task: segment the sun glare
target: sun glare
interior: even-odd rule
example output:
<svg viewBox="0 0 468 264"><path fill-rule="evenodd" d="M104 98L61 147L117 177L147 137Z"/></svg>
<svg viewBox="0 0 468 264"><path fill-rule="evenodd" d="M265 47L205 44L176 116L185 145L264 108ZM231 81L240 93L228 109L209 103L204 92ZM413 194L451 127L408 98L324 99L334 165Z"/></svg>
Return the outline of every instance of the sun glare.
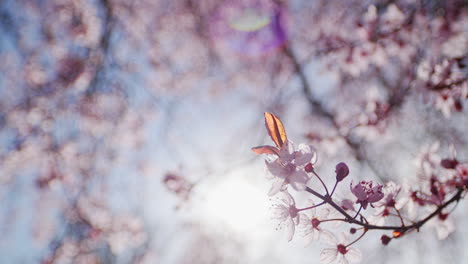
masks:
<svg viewBox="0 0 468 264"><path fill-rule="evenodd" d="M256 228L264 222L269 219L266 208L268 201L266 194L264 190L260 190L250 183L246 181L238 175L234 175L229 178L220 182L216 183L206 195L203 211L205 216L211 221L220 222L227 225L234 230L240 232L246 232Z"/></svg>

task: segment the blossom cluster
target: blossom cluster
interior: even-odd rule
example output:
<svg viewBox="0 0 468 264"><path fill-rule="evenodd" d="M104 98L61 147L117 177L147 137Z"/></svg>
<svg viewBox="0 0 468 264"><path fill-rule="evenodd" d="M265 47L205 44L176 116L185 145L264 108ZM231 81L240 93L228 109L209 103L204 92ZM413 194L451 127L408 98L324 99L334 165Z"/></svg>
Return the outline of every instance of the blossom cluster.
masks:
<svg viewBox="0 0 468 264"><path fill-rule="evenodd" d="M265 113L265 121L267 129L276 146L262 146L253 148L254 152L267 155L266 162L268 177L273 183L268 195L278 197L278 201L273 207L274 220L278 221L279 229L286 229L288 242L292 240L297 232L304 238L307 245L320 240L331 246L322 250L320 258L321 263L338 263L359 262L362 257L361 250L351 246L364 237L369 230L393 231L390 235L385 234L381 235L381 243L387 245L391 240L403 237L414 231L418 231L425 224L435 227L439 239L444 239L454 231L454 226L450 217L451 212L448 207L462 199L468 187L468 163L458 160L454 151L452 157L441 158L436 154L437 146L428 148L419 159L418 163L422 172L419 176L419 185L400 185L394 182L388 182L383 185L369 180L362 180L356 183L350 182L349 195L341 194L348 199L339 199L334 196L338 184L345 181L350 173L349 167L342 161L335 166L335 183L331 191L316 171L317 153L313 146L301 144L296 148L293 142L288 139L281 121L271 113ZM313 196L303 208L298 206L289 186L296 192L307 192ZM307 185L313 179L321 184L321 188L312 188ZM337 227L344 225L351 225L345 232Z"/></svg>

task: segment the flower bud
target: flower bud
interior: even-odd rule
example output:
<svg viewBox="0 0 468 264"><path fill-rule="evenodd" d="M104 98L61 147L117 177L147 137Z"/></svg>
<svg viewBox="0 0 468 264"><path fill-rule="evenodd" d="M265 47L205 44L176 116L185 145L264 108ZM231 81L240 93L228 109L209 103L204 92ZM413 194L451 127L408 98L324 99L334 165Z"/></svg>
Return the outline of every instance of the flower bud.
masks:
<svg viewBox="0 0 468 264"><path fill-rule="evenodd" d="M458 161L455 159L442 159L441 161L441 165L443 168L450 169L455 169L458 164Z"/></svg>
<svg viewBox="0 0 468 264"><path fill-rule="evenodd" d="M349 173L349 169L347 165L343 162L341 162L336 165L335 173L336 171L336 180L339 182L343 180Z"/></svg>
<svg viewBox="0 0 468 264"><path fill-rule="evenodd" d="M313 167L312 163L308 163L304 168L304 170L308 173L312 172L313 171Z"/></svg>
<svg viewBox="0 0 468 264"><path fill-rule="evenodd" d="M393 236L393 238L398 238L402 236L404 234L401 232L396 230L392 232Z"/></svg>
<svg viewBox="0 0 468 264"><path fill-rule="evenodd" d="M391 241L392 237L391 239L390 237L386 235L382 235L381 238L382 244L385 245L389 245L387 244Z"/></svg>

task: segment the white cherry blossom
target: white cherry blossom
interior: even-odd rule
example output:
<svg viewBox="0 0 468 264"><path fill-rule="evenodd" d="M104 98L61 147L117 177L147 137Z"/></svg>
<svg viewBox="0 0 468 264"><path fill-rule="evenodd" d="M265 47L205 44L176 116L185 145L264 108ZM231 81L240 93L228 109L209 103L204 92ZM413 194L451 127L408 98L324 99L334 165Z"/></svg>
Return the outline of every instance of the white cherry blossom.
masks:
<svg viewBox="0 0 468 264"><path fill-rule="evenodd" d="M278 221L279 230L285 227L288 241L291 241L293 237L295 232L295 228L300 222L298 211L296 207L294 198L286 191L283 191L278 194L279 202L273 205L273 219Z"/></svg>
<svg viewBox="0 0 468 264"><path fill-rule="evenodd" d="M295 190L300 191L304 190L308 181L311 179L304 169L304 166L310 163L315 164L317 157L315 150L311 145L300 144L296 150L292 141L286 141L283 145L279 152L277 159L270 161L265 161L267 168L270 173L269 179L273 180L272 186L269 192L270 196L275 194L282 190L285 190L287 185L290 184Z"/></svg>
<svg viewBox="0 0 468 264"><path fill-rule="evenodd" d="M362 259L362 255L359 249L349 247L347 245L349 242L349 237L347 233L343 232L340 234L340 238L338 240L331 232L323 232L322 235L327 243L333 247L323 249L320 255L320 262L324 264L334 263L343 264L347 264L350 262L354 263L358 262Z"/></svg>

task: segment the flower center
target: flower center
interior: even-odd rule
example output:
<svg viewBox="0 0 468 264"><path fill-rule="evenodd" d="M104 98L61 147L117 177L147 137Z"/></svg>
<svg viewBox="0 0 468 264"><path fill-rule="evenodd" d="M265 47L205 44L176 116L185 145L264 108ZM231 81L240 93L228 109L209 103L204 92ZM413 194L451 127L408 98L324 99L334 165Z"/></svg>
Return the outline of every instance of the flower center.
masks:
<svg viewBox="0 0 468 264"><path fill-rule="evenodd" d="M344 255L347 253L347 249L346 248L343 244L339 244L338 246L337 244L337 251L340 253Z"/></svg>
<svg viewBox="0 0 468 264"><path fill-rule="evenodd" d="M291 218L295 218L297 216L298 210L295 206L290 206L289 209L289 213L291 217Z"/></svg>
<svg viewBox="0 0 468 264"><path fill-rule="evenodd" d="M289 174L293 173L296 169L296 166L294 164L290 163L289 163L285 165L285 169L288 174Z"/></svg>
<svg viewBox="0 0 468 264"><path fill-rule="evenodd" d="M390 212L389 212L388 208L385 208L382 214L383 217L384 215L384 217L389 215Z"/></svg>
<svg viewBox="0 0 468 264"><path fill-rule="evenodd" d="M320 224L320 220L317 218L313 218L311 221L311 223L313 227L313 228L317 228L319 225Z"/></svg>
<svg viewBox="0 0 468 264"><path fill-rule="evenodd" d="M445 221L447 219L448 215L448 213L444 214L445 213L440 213L439 212L438 217L441 221Z"/></svg>

